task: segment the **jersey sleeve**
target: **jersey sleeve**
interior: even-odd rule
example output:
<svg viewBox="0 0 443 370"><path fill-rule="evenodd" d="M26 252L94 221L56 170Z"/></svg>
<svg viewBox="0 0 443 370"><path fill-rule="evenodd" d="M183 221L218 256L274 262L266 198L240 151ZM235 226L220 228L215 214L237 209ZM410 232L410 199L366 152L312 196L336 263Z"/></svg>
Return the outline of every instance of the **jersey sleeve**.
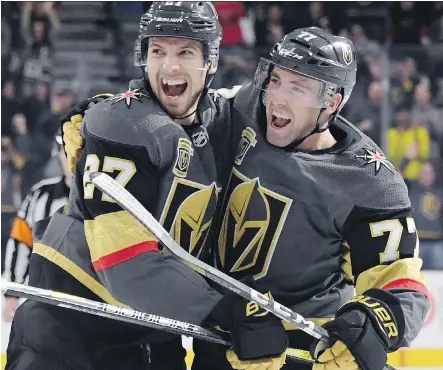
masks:
<svg viewBox="0 0 443 370"><path fill-rule="evenodd" d="M150 152L157 152L156 148L150 148L149 152L146 147L125 145L86 134L85 143L76 171L76 186L78 190L78 204L84 219L85 234L93 266L101 282L115 299L138 310L198 324L208 315L220 296L210 288L203 277L172 257L163 254L157 240L128 213L89 182L89 173L99 171L107 173L123 186L140 201L142 205L158 219L162 206L160 193L169 187L170 177L166 176L168 160L152 161Z"/></svg>
<svg viewBox="0 0 443 370"><path fill-rule="evenodd" d="M419 242L414 221L410 214L410 208L391 210L385 210L373 209L355 206L345 222L344 234L346 251L345 258L349 276L354 280L357 295L361 295L370 289L382 289L390 292L399 298L405 321L406 330L401 346L408 346L417 335L423 325L424 319L429 308L429 293L426 287L424 276L421 272L422 260L418 258L419 248Z"/></svg>
<svg viewBox="0 0 443 370"><path fill-rule="evenodd" d="M5 269L3 274L3 278L9 281L20 283L24 283L27 279L29 268L29 260L33 243L33 236L32 231L33 225L33 221L32 217L34 200L38 196L39 190L32 189L27 195L22 203L12 226L9 238L7 242L5 254Z"/></svg>

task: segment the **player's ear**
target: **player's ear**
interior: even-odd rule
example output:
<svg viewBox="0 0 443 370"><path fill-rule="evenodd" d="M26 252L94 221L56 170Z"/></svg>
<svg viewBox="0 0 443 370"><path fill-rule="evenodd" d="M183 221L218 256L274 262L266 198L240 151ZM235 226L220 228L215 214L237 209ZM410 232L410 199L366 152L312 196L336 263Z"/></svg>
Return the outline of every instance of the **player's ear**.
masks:
<svg viewBox="0 0 443 370"><path fill-rule="evenodd" d="M336 93L330 102L326 109L326 111L329 115L334 113L337 110L341 103L343 98L342 94L338 93Z"/></svg>
<svg viewBox="0 0 443 370"><path fill-rule="evenodd" d="M216 63L212 63L210 60L208 63L209 71L208 69L208 74L215 74L217 70L217 66Z"/></svg>

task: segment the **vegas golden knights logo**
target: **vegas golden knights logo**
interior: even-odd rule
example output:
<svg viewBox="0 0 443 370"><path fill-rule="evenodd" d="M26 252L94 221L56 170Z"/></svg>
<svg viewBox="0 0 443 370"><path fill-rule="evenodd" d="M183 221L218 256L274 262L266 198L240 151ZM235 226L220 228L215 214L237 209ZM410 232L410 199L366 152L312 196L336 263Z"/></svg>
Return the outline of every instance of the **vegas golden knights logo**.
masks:
<svg viewBox="0 0 443 370"><path fill-rule="evenodd" d="M172 171L176 176L184 178L187 176L187 172L189 167L191 157L193 154L193 150L192 145L190 141L184 138L180 138L177 147L177 158L174 167Z"/></svg>
<svg viewBox="0 0 443 370"><path fill-rule="evenodd" d="M237 279L247 275L253 275L256 280L266 275L277 243L293 200L260 186L259 178L249 179L234 168L227 190L226 202L223 207L223 219L218 241L218 260L219 268L231 274Z"/></svg>
<svg viewBox="0 0 443 370"><path fill-rule="evenodd" d="M218 193L220 189L217 189L215 182L208 186L183 179L175 178L167 198L160 220L160 222L166 230L170 233L171 237L187 251L197 258L201 256L203 249L212 221L212 217L216 205Z"/></svg>
<svg viewBox="0 0 443 370"><path fill-rule="evenodd" d="M432 193L427 192L422 195L420 200L421 206L421 211L425 217L429 219L430 220L434 220L439 217L439 212L441 204L441 201L439 197Z"/></svg>
<svg viewBox="0 0 443 370"><path fill-rule="evenodd" d="M353 54L351 45L347 44L348 43L343 43L342 45L343 59L346 65L350 65L352 63L353 59Z"/></svg>
<svg viewBox="0 0 443 370"><path fill-rule="evenodd" d="M242 137L240 141L237 154L235 158L235 164L240 165L241 165L242 162L250 147L251 146L255 147L255 146L257 142L256 138L256 134L252 128L248 127L242 131Z"/></svg>

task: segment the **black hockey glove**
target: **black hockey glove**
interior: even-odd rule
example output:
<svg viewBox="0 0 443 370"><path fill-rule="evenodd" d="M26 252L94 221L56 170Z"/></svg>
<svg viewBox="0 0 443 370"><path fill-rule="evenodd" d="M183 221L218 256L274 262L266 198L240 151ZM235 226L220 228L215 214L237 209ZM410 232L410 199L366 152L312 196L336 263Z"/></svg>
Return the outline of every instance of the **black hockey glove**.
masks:
<svg viewBox="0 0 443 370"><path fill-rule="evenodd" d="M272 314L262 309L256 304L248 301L233 292L228 292L215 307L209 316L221 329L229 331L232 337L232 341L234 353L228 350L227 357L233 367L238 368L246 369L250 366L255 366L262 362L267 364L262 368L273 369L278 369L285 363L286 351L288 347L288 338L281 320ZM251 277L242 281L252 288L258 290L255 281ZM257 360L254 365L250 361Z"/></svg>
<svg viewBox="0 0 443 370"><path fill-rule="evenodd" d="M77 162L83 146L83 139L80 134L81 127L83 118L87 109L88 109L93 105L98 103L112 96L112 94L107 93L97 95L92 98L84 100L72 107L61 119L61 131L63 135L63 143L67 158L68 168L71 173L74 173Z"/></svg>
<svg viewBox="0 0 443 370"><path fill-rule="evenodd" d="M322 353L321 343L316 342L311 349L311 356L317 360L312 370L336 370L341 369L382 370L387 363L387 353L398 349L402 340L405 329L404 315L398 298L389 292L378 289L370 289L363 295L355 297L342 306L338 311L335 319L323 326L328 332L330 336L330 347Z"/></svg>

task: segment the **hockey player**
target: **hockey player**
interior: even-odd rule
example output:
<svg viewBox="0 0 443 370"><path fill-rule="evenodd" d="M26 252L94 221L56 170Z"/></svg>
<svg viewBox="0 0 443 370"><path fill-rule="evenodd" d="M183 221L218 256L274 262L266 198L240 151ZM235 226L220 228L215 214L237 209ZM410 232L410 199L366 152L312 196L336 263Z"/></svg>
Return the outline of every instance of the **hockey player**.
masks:
<svg viewBox="0 0 443 370"><path fill-rule="evenodd" d="M327 328L331 336L330 349L313 353L318 360L313 369L383 369L387 353L410 344L420 330L429 305L427 290L420 272L421 261L418 257L418 240L404 182L374 143L339 115L355 85L356 67L354 48L349 40L331 35L317 28L295 30L274 47L270 60L261 60L253 86L244 86L235 98L232 116L240 143L224 203L216 253L217 266L238 279L251 274L279 301ZM254 367L253 362L240 361L230 352L230 365L225 359L225 348L195 340L193 369L243 367ZM311 337L286 324L291 346L306 351L316 346ZM295 368L288 363L284 368Z"/></svg>
<svg viewBox="0 0 443 370"><path fill-rule="evenodd" d="M236 95L231 118L240 131L241 140L224 201L216 251L217 267L238 279L251 274L278 301L304 316L324 325L330 336L329 348L317 348L312 337L287 325L290 347L311 351L316 360L313 370L333 370L344 369L381 370L385 366L388 353L410 344L420 330L429 307L429 295L421 271L422 260L418 258L419 245L406 185L400 175L386 159L383 153L371 140L338 114L350 96L356 80L356 63L353 45L348 39L334 36L318 28L294 30L273 47L270 59L261 59L253 84L242 88ZM224 348L196 341L194 369L203 369L214 363L213 369L229 369L229 364L224 360ZM287 364L284 369L304 369Z"/></svg>
<svg viewBox="0 0 443 370"><path fill-rule="evenodd" d="M32 249L32 231L35 223L51 215L68 202L69 191L72 181L72 175L68 169L66 156L62 143L62 136L61 133L55 137L58 151L59 162L64 176L61 176L45 179L33 186L31 190L26 196L17 213L17 216L14 221L6 248L5 263L5 270L2 277L3 279L19 283L27 283L28 279L29 265L29 261ZM6 296L3 309L3 317L6 322L11 322L19 303L17 297Z"/></svg>
<svg viewBox="0 0 443 370"><path fill-rule="evenodd" d="M137 65L146 65L147 78L128 91L93 106L86 114L82 128L84 146L77 165L67 213L56 213L51 219L41 223L35 237L30 273L31 285L112 303L192 323L200 324L206 318L221 324L229 320L236 323L232 331L234 349L241 358L258 361L263 369L277 369L282 366L288 338L281 322L272 315L248 318L242 315L248 302L233 294L224 298L207 284L204 278L181 263L163 253L158 241L126 212L89 182L89 172L106 171L140 200L191 254L201 258L210 228L224 169L227 165L224 136L229 134L229 101L219 99L217 107L207 96L206 87L217 66L221 29L215 10L209 2L159 2L152 5L149 12L142 17L136 51ZM142 369L148 365L141 343L159 342L169 339L169 335L27 300L17 311L14 319L9 347L7 369L110 369ZM163 368L182 368L183 354L178 364L160 363ZM263 338L272 339L272 345L260 346Z"/></svg>

